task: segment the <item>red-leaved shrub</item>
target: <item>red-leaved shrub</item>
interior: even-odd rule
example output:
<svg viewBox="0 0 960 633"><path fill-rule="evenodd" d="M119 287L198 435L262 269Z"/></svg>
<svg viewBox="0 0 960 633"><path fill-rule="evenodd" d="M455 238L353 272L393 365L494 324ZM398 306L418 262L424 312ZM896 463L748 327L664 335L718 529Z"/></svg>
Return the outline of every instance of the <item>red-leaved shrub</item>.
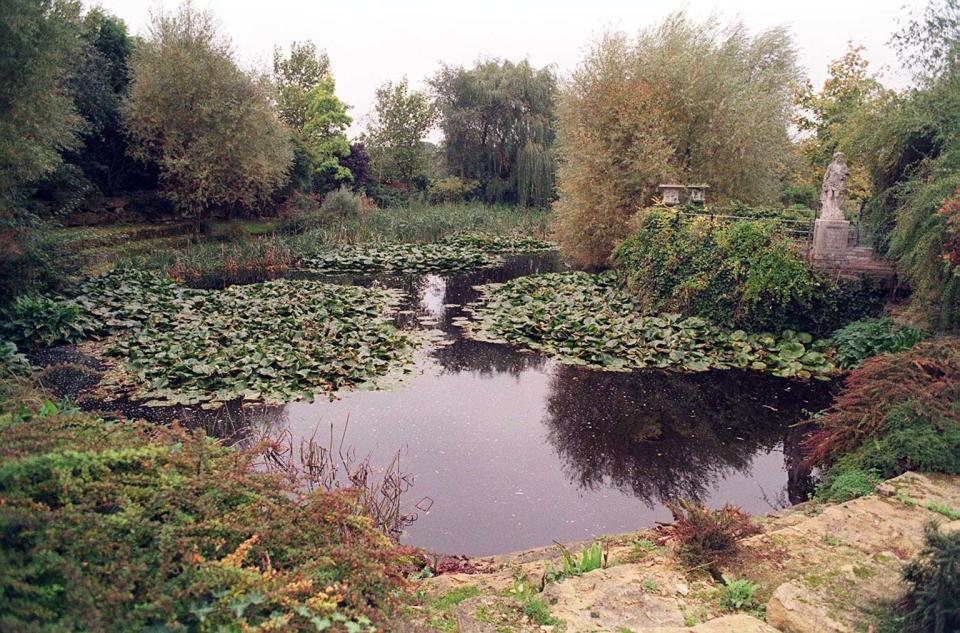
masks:
<svg viewBox="0 0 960 633"><path fill-rule="evenodd" d="M904 404L911 407L914 414L932 420L956 420L960 412L960 337L938 337L921 342L908 350L895 354L881 355L869 359L846 379L843 390L823 416L815 420L817 428L806 441L807 463L818 466L829 466L842 456L857 449L869 438L880 432L891 409L895 406Z"/></svg>

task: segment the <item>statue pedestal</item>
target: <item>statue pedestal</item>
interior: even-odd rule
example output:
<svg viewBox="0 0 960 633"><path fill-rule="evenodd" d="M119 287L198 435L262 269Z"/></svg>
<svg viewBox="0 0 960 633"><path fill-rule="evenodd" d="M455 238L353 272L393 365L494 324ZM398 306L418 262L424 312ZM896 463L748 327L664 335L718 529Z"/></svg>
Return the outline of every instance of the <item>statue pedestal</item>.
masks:
<svg viewBox="0 0 960 633"><path fill-rule="evenodd" d="M813 256L817 259L839 259L843 257L848 247L848 240L850 229L850 222L846 220L818 219L815 222L813 241Z"/></svg>

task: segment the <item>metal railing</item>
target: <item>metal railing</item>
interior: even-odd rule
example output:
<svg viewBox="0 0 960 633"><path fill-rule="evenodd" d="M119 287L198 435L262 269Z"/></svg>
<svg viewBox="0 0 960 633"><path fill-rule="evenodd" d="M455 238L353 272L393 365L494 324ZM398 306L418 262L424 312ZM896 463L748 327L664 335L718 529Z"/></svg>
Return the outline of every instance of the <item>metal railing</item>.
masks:
<svg viewBox="0 0 960 633"><path fill-rule="evenodd" d="M801 242L813 242L814 219L798 220L783 218L755 216L743 216L692 212L677 210L678 215L692 218L697 217L715 219L723 222L746 221L763 221L774 222L784 225L783 231L788 234L794 239Z"/></svg>

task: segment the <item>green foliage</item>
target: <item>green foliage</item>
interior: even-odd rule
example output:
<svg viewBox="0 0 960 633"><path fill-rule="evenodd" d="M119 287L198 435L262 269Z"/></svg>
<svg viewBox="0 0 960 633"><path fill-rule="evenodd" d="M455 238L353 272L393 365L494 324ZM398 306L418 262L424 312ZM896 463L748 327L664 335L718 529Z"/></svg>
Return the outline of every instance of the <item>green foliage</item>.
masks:
<svg viewBox="0 0 960 633"><path fill-rule="evenodd" d="M59 408L48 401L34 398L5 402L0 421L0 533L0 627L11 630L247 630L258 628L310 632L329 625L333 631L359 631L387 623L401 578L398 551L358 512L350 495L321 492L306 494L287 479L253 472L254 456L228 449L198 433L125 421L110 421Z"/></svg>
<svg viewBox="0 0 960 633"><path fill-rule="evenodd" d="M352 173L339 161L350 153L350 145L345 133L352 120L346 113L347 106L334 95L335 86L333 79L329 77L322 80L305 94L306 104L305 120L301 132L307 146L310 150L314 165L314 188L324 192L337 184L352 181Z"/></svg>
<svg viewBox="0 0 960 633"><path fill-rule="evenodd" d="M835 470L839 477L848 472L870 472L883 479L894 477L906 471L931 472L960 474L960 425L954 420L937 418L923 412L916 402L909 401L893 405L886 414L883 423L860 447L841 457L825 474L825 481L833 481Z"/></svg>
<svg viewBox="0 0 960 633"><path fill-rule="evenodd" d="M549 214L546 210L478 205L450 205L371 210L345 217L321 213L311 204L278 227L278 233L267 233L229 244L202 243L174 253L162 252L145 257L134 257L125 262L129 266L164 270L174 278L193 287L206 288L221 288L234 283L247 283L273 279L297 268L303 260L338 248L346 244L405 243L409 245L437 241L464 231L503 236L526 235L541 239L547 232ZM535 240L524 244L521 238L497 238L498 245L491 244L489 238L486 245L469 244L473 253L467 257L479 263L476 251L525 250L529 247L539 251L545 242Z"/></svg>
<svg viewBox="0 0 960 633"><path fill-rule="evenodd" d="M311 90L326 81L330 79L330 95L333 87L329 56L323 51L318 51L315 44L308 40L302 43L292 42L289 55L284 55L280 48L275 48L273 56L273 75L277 90L276 96L278 113L281 119L293 130L298 132L303 130L308 120L309 94Z"/></svg>
<svg viewBox="0 0 960 633"><path fill-rule="evenodd" d="M524 601L523 606L523 612L531 621L538 625L545 626L555 626L563 623L550 614L549 606L543 599L536 596L531 596Z"/></svg>
<svg viewBox="0 0 960 633"><path fill-rule="evenodd" d="M826 473L816 488L815 497L818 501L840 503L872 493L878 484L883 480L876 471L863 469L843 463L835 466Z"/></svg>
<svg viewBox="0 0 960 633"><path fill-rule="evenodd" d="M806 163L805 170L815 189L812 208L819 204L819 193L815 185L822 179L824 168L831 162L834 152L851 150L858 114L863 108L879 99L884 93L883 87L876 76L868 73L868 62L863 56L864 47L848 43L848 51L840 58L832 61L828 68L828 76L820 92L815 93L808 79L802 84L796 99L799 111L796 121L798 129L813 135L800 141L800 151ZM854 206L868 196L870 187L866 170L860 161L855 161L846 181L847 199Z"/></svg>
<svg viewBox="0 0 960 633"><path fill-rule="evenodd" d="M839 324L834 321L847 316L852 303L840 286L830 281L806 262L801 247L791 240L783 225L771 220L748 220L728 222L706 216L687 219L674 211L652 208L643 211L632 234L618 246L612 258L642 309L649 312L673 311L700 316L753 331L787 328L811 331L820 335L828 334ZM837 309L844 303L847 309Z"/></svg>
<svg viewBox="0 0 960 633"><path fill-rule="evenodd" d="M488 253L506 254L527 253L552 250L556 247L554 243L537 238L520 235L498 235L483 233L471 233L463 232L440 240L440 243L466 248L473 248Z"/></svg>
<svg viewBox="0 0 960 633"><path fill-rule="evenodd" d="M874 469L885 479L911 469L956 473L960 472L960 438L960 340L948 336L924 340L902 352L871 357L846 378L843 389L828 410L813 420L817 427L807 441L809 463L826 468L833 466L865 470Z"/></svg>
<svg viewBox="0 0 960 633"><path fill-rule="evenodd" d="M674 522L669 529L679 544L678 554L683 562L692 567L704 567L712 573L716 573L720 566L727 562L739 552L739 539L758 533L760 529L743 510L728 504L718 510L711 510L700 504L681 499L667 504L673 516Z"/></svg>
<svg viewBox="0 0 960 633"><path fill-rule="evenodd" d="M333 251L304 258L302 264L304 268L315 272L336 273L372 273L379 272L402 273L427 273L458 270L468 270L492 266L497 263L497 259L476 248L445 244L427 244L421 245L397 243L371 246L357 245L345 245Z"/></svg>
<svg viewBox="0 0 960 633"><path fill-rule="evenodd" d="M77 145L81 120L76 111L68 81L68 65L78 46L72 26L79 13L79 2L51 0L9 0L0 4L0 203L7 212L23 197L24 187L50 173L62 162L61 152Z"/></svg>
<svg viewBox="0 0 960 633"><path fill-rule="evenodd" d="M868 166L875 195L867 205L865 215L875 229L878 245L897 259L898 273L908 281L913 291L913 304L932 327L948 331L960 328L960 251L956 249L960 211L960 120L960 70L955 59L960 33L960 5L954 0L934 0L921 12L910 16L900 33L894 37L905 66L916 71L917 86L913 89L878 99L862 109L858 116L853 150L857 158Z"/></svg>
<svg viewBox="0 0 960 633"><path fill-rule="evenodd" d="M10 341L0 340L0 380L6 380L13 376L26 374L30 371L31 366L26 356L19 352L17 345Z"/></svg>
<svg viewBox="0 0 960 633"><path fill-rule="evenodd" d="M469 337L483 341L507 343L546 352L564 363L618 371L648 368L671 369L681 371L705 371L709 369L740 368L768 371L780 377L822 378L836 370L826 355L828 341L814 340L809 334L784 331L779 338L769 334L749 334L741 330L726 332L702 318L669 314L646 316L612 273L597 275L577 272L539 275L517 278L506 283L480 286L481 299L469 308L470 319L459 320Z"/></svg>
<svg viewBox="0 0 960 633"><path fill-rule="evenodd" d="M132 328L109 348L107 354L121 358L125 372L114 387L125 390L133 399L148 401L147 405L198 404L214 407L232 399L264 400L273 404L355 386L383 375L405 361L410 341L390 324L386 314L397 298L393 292L350 286L334 286L311 281L278 281L246 286L232 286L222 291L185 290L174 295L167 304L149 303L150 314L139 327Z"/></svg>
<svg viewBox="0 0 960 633"><path fill-rule="evenodd" d="M897 324L888 318L869 318L853 322L836 331L832 337L837 350L835 360L838 366L849 369L858 367L865 359L883 353L894 353L908 349L925 337L924 333L919 330Z"/></svg>
<svg viewBox="0 0 960 633"><path fill-rule="evenodd" d="M435 204L440 203L459 203L470 199L480 186L480 180L462 179L455 176L452 176L431 182L428 191L430 202Z"/></svg>
<svg viewBox="0 0 960 633"><path fill-rule="evenodd" d="M946 633L960 629L960 530L945 534L938 530L935 524L925 526L925 545L918 558L907 564L903 571L903 580L909 587L899 619L900 631L912 633Z"/></svg>
<svg viewBox="0 0 960 633"><path fill-rule="evenodd" d="M329 193L325 196L320 209L322 213L340 217L348 217L357 215L360 211L361 205L359 196L348 189L341 188L337 190Z"/></svg>
<svg viewBox="0 0 960 633"><path fill-rule="evenodd" d="M17 295L25 293L40 293L57 288L63 284L67 276L74 271L76 263L66 252L60 238L52 233L52 227L44 223L20 222L4 222L0 219L0 306L7 304Z"/></svg>
<svg viewBox="0 0 960 633"><path fill-rule="evenodd" d="M792 91L798 75L793 44L785 29L773 29L751 36L742 22L724 27L714 18L698 24L681 12L669 15L663 23L641 32L633 42L625 34L605 34L588 54L563 92L559 116L558 136L559 166L558 238L564 252L582 265L603 266L616 242L628 234L628 218L658 195L657 184L673 181L710 183L712 197L758 203L778 198L782 167L790 150L787 132Z"/></svg>
<svg viewBox="0 0 960 633"><path fill-rule="evenodd" d="M606 567L607 555L600 541L594 541L591 545L582 549L578 558L569 549L562 545L558 545L562 556L562 566L560 570L555 570L549 565L544 574L544 582L561 582L563 579L581 575L599 569Z"/></svg>
<svg viewBox="0 0 960 633"><path fill-rule="evenodd" d="M155 163L160 171L161 189L183 215L198 218L215 206L254 210L267 201L284 181L293 156L289 136L273 109L266 78L247 75L234 61L230 43L218 33L210 13L195 11L188 2L175 13L159 12L153 15L148 38L138 46L132 66L133 79L124 111L124 123L131 140L130 152L134 158Z"/></svg>
<svg viewBox="0 0 960 633"><path fill-rule="evenodd" d="M427 95L417 91L410 91L406 77L396 83L386 82L377 89L375 97L375 115L368 125L364 141L371 158L374 176L380 181L404 183L408 185L425 173L427 161L422 142L423 137L434 124L436 113Z"/></svg>
<svg viewBox="0 0 960 633"><path fill-rule="evenodd" d="M960 519L960 510L957 510L943 502L938 500L929 501L925 507L929 510L940 514L946 517L950 521L954 521Z"/></svg>
<svg viewBox="0 0 960 633"><path fill-rule="evenodd" d="M510 61L489 60L479 62L472 68L443 66L430 82L436 97L440 126L444 133L446 170L460 179L478 182L485 201L495 203L506 202L534 206L545 206L552 200L554 185L554 159L552 149L555 133L555 108L558 90L555 72L551 68L535 69L525 60L516 64Z"/></svg>
<svg viewBox="0 0 960 633"><path fill-rule="evenodd" d="M754 583L745 579L732 579L725 575L722 579L724 583L719 596L720 607L725 611L731 612L740 611L748 611L754 609L757 605L755 595L759 587Z"/></svg>
<svg viewBox="0 0 960 633"><path fill-rule="evenodd" d="M3 320L0 324L0 333L19 344L47 347L63 343L74 343L89 337L97 328L96 322L75 302L36 295L20 295L2 312Z"/></svg>

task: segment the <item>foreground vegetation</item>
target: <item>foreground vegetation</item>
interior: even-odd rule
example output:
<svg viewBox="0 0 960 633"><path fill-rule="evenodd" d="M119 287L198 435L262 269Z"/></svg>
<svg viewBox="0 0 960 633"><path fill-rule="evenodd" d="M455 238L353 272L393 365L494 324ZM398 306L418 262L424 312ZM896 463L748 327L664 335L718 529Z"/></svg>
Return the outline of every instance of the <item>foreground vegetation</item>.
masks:
<svg viewBox="0 0 960 633"><path fill-rule="evenodd" d="M0 424L0 497L0 530L4 535L0 556L0 627L10 630L322 630L329 627L355 632L385 626L402 584L403 554L361 514L349 493L318 491L306 494L295 482L252 470L255 455L223 447L199 432L96 417L57 405L6 381Z"/></svg>

